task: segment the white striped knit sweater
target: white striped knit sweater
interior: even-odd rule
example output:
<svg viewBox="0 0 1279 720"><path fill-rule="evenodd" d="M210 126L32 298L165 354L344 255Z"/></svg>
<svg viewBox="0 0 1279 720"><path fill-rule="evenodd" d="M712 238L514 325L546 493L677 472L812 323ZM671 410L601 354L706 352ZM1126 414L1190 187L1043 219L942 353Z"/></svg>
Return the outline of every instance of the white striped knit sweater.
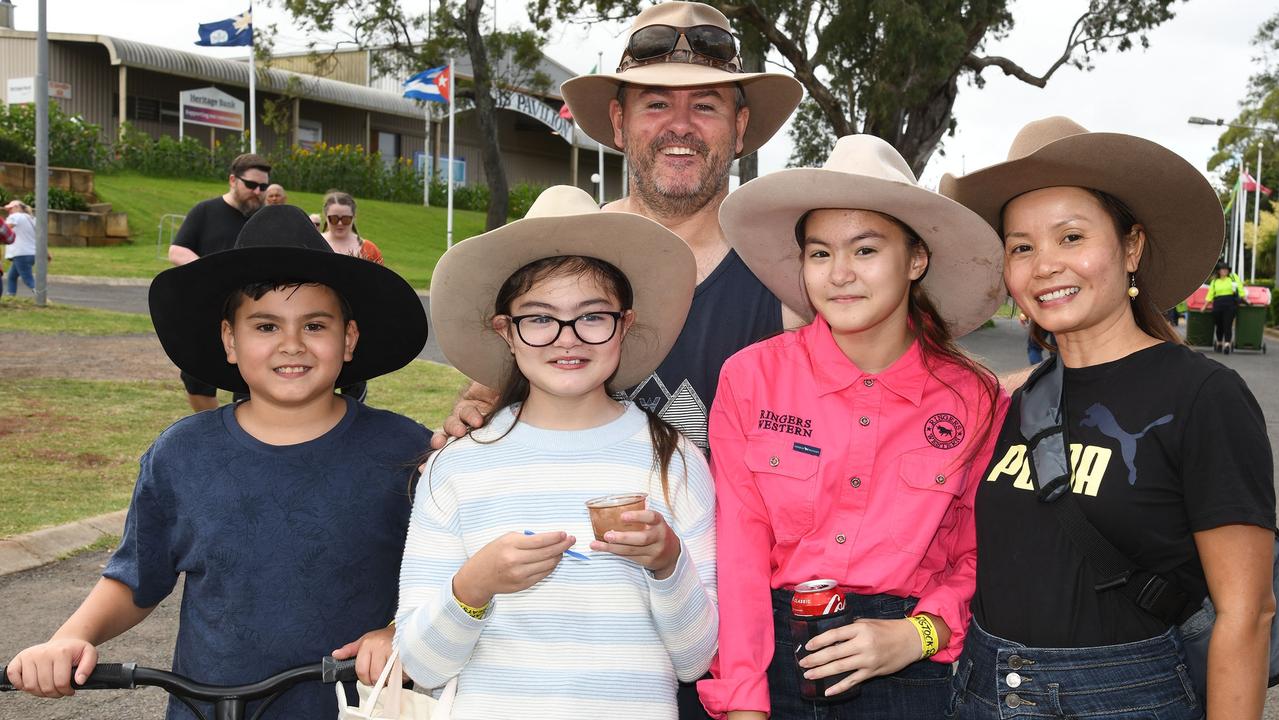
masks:
<svg viewBox="0 0 1279 720"><path fill-rule="evenodd" d="M659 476L654 470L646 415L629 404L621 417L605 425L585 431L549 431L521 423L492 445L463 437L432 457L417 491L402 568L395 638L407 673L422 687L439 687L456 674L460 682L451 718L676 718L676 679L690 681L706 673L715 650L717 633L714 498L709 468L697 447L683 439L668 471L672 512L663 498ZM452 576L469 557L501 534L564 530L578 539L573 549L590 557L586 562L566 556L549 576L528 590L495 597L486 616L479 621L464 613L451 595ZM633 561L588 548L593 535L584 501L596 495L648 491L650 508L660 511L681 540L682 549L674 574L661 582ZM482 441L496 438L513 421L509 409L476 434Z"/></svg>

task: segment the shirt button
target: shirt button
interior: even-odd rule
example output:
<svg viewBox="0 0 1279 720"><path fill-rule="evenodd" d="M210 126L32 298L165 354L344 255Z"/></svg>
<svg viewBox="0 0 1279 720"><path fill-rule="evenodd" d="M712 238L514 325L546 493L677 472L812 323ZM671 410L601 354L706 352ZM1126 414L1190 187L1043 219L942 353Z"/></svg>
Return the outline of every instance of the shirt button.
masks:
<svg viewBox="0 0 1279 720"><path fill-rule="evenodd" d="M872 379L865 379L863 382L864 386L869 388L873 386L874 384L874 380Z"/></svg>
<svg viewBox="0 0 1279 720"><path fill-rule="evenodd" d="M1015 693L1011 693L1005 697L1005 702L1009 708L1018 708L1022 703L1020 696Z"/></svg>
<svg viewBox="0 0 1279 720"><path fill-rule="evenodd" d="M937 475L935 478L935 482L940 485L945 483L946 479L944 475Z"/></svg>
<svg viewBox="0 0 1279 720"><path fill-rule="evenodd" d="M768 462L771 467L777 467L779 464L779 458L776 456L771 456Z"/></svg>
<svg viewBox="0 0 1279 720"><path fill-rule="evenodd" d="M1006 675L1005 681L1009 688L1019 688L1022 683L1022 677L1016 672L1011 672Z"/></svg>
<svg viewBox="0 0 1279 720"><path fill-rule="evenodd" d="M855 489L861 487L861 479L858 477L854 477L849 480L851 486Z"/></svg>
<svg viewBox="0 0 1279 720"><path fill-rule="evenodd" d="M842 533L837 535L835 539L838 544L844 544L846 541L846 536Z"/></svg>
<svg viewBox="0 0 1279 720"><path fill-rule="evenodd" d="M859 420L860 425L864 427L869 425L871 421L868 417L862 416Z"/></svg>

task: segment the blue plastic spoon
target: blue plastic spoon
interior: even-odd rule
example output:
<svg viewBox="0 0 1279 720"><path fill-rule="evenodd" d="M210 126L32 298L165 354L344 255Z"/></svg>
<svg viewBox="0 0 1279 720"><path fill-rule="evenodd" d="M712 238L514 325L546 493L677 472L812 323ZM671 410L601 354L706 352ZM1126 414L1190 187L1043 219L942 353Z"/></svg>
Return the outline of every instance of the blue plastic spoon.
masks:
<svg viewBox="0 0 1279 720"><path fill-rule="evenodd" d="M570 557L581 560L590 560L587 556L578 552L568 549L564 554ZM523 535L534 535L535 533L530 530L524 530Z"/></svg>

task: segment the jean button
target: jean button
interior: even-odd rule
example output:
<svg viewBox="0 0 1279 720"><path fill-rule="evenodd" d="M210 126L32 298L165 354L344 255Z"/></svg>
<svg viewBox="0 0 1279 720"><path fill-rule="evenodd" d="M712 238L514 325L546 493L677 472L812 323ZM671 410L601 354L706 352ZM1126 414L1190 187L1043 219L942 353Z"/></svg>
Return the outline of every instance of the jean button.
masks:
<svg viewBox="0 0 1279 720"><path fill-rule="evenodd" d="M1008 663L1009 667L1013 670L1020 670L1023 666L1023 662L1022 658L1018 655L1011 655L1008 659Z"/></svg>
<svg viewBox="0 0 1279 720"><path fill-rule="evenodd" d="M1014 689L1019 688L1022 683L1022 677L1016 672L1011 672L1006 675L1005 680L1007 686Z"/></svg>
<svg viewBox="0 0 1279 720"><path fill-rule="evenodd" d="M1015 693L1010 693L1005 697L1005 702L1008 707L1014 709L1019 707L1022 703L1021 697Z"/></svg>

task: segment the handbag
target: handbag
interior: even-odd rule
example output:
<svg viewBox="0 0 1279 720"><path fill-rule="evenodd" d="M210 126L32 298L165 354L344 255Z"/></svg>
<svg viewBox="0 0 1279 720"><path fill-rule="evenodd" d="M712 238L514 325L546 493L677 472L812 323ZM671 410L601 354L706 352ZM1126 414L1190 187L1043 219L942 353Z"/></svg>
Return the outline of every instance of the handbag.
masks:
<svg viewBox="0 0 1279 720"><path fill-rule="evenodd" d="M453 677L446 684L439 699L404 688L401 664L397 648L392 654L372 687L359 682L356 686L359 702L357 706L348 706L344 685L340 682L335 684L338 708L338 720L448 720L457 686L457 678Z"/></svg>
<svg viewBox="0 0 1279 720"><path fill-rule="evenodd" d="M1209 643L1216 616L1211 597L1196 601L1170 579L1141 568L1105 538L1087 518L1070 488L1072 471L1067 450L1065 405L1063 396L1064 370L1059 357L1053 356L1033 372L1021 390L1020 429L1027 442L1032 482L1039 500L1049 504L1063 530L1093 569L1099 579L1095 586L1097 592L1117 590L1142 610L1171 626L1178 626L1182 636L1188 671L1199 698L1206 699ZM1268 686L1279 685L1279 617L1277 613L1270 627ZM1279 534L1275 535L1273 554L1273 590L1279 598Z"/></svg>

